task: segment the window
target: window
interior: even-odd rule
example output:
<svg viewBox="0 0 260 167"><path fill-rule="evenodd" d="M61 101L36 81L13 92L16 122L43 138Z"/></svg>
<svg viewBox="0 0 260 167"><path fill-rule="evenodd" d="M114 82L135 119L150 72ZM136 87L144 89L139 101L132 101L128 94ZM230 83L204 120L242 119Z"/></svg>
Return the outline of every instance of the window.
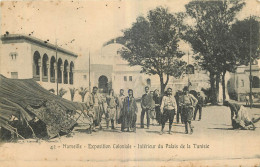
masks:
<svg viewBox="0 0 260 167"><path fill-rule="evenodd" d="M240 87L244 87L244 80L241 80L241 82Z"/></svg>
<svg viewBox="0 0 260 167"><path fill-rule="evenodd" d="M252 83L252 88L260 88L260 82L258 77L257 76L253 76Z"/></svg>
<svg viewBox="0 0 260 167"><path fill-rule="evenodd" d="M84 80L87 80L87 75L83 75Z"/></svg>
<svg viewBox="0 0 260 167"><path fill-rule="evenodd" d="M18 79L18 72L11 72L11 78L14 79Z"/></svg>
<svg viewBox="0 0 260 167"><path fill-rule="evenodd" d="M186 74L194 74L194 66L189 64L188 66L187 64L186 70Z"/></svg>
<svg viewBox="0 0 260 167"><path fill-rule="evenodd" d="M129 81L132 81L132 76L129 76Z"/></svg>
<svg viewBox="0 0 260 167"><path fill-rule="evenodd" d="M147 80L147 86L151 86L151 79L149 77Z"/></svg>
<svg viewBox="0 0 260 167"><path fill-rule="evenodd" d="M124 81L127 81L127 76L124 76Z"/></svg>
<svg viewBox="0 0 260 167"><path fill-rule="evenodd" d="M9 54L11 55L10 56L12 60L16 60L17 56L17 53L13 52Z"/></svg>

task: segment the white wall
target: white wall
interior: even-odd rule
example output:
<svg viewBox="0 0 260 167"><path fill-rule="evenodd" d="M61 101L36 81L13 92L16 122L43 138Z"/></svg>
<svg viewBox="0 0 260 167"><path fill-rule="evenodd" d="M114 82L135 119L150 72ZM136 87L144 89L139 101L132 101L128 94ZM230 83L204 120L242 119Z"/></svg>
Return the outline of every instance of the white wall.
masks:
<svg viewBox="0 0 260 167"><path fill-rule="evenodd" d="M32 70L32 65L33 61L32 60L31 49L31 45L27 43L14 43L10 44L1 44L1 49L0 54L1 52L0 58L0 62L1 64L0 69L1 74L5 76L6 77L11 78L11 72L18 72L18 78L21 79L31 78L33 77ZM18 54L17 55L16 59L12 59L10 55L10 53L14 52Z"/></svg>

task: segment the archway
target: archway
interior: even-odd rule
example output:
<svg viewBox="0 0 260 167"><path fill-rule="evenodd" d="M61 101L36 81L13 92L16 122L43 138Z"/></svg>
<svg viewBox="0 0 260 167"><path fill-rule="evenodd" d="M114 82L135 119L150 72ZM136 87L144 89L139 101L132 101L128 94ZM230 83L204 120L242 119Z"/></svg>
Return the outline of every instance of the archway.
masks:
<svg viewBox="0 0 260 167"><path fill-rule="evenodd" d="M252 88L260 88L260 82L258 77L257 76L253 76L252 81Z"/></svg>
<svg viewBox="0 0 260 167"><path fill-rule="evenodd" d="M50 81L53 83L55 83L55 69L56 71L55 67L55 63L56 61L54 56L51 57L50 66Z"/></svg>
<svg viewBox="0 0 260 167"><path fill-rule="evenodd" d="M40 80L39 76L40 78L40 73L41 59L40 55L38 51L35 51L33 58L33 63L34 61L33 68L33 78L37 80Z"/></svg>
<svg viewBox="0 0 260 167"><path fill-rule="evenodd" d="M99 92L102 93L107 93L108 91L108 78L105 76L103 75L99 77L98 84Z"/></svg>
<svg viewBox="0 0 260 167"><path fill-rule="evenodd" d="M42 80L46 82L48 81L48 66L47 68L48 62L48 55L46 54L43 55L42 64Z"/></svg>
<svg viewBox="0 0 260 167"><path fill-rule="evenodd" d="M69 83L72 84L73 84L74 81L73 76L74 63L72 62L70 62L70 66L69 77Z"/></svg>
<svg viewBox="0 0 260 167"><path fill-rule="evenodd" d="M63 63L61 58L59 58L58 61L58 83L62 83L62 70L61 72L63 64L61 63Z"/></svg>
<svg viewBox="0 0 260 167"><path fill-rule="evenodd" d="M63 74L64 80L64 84L68 84L68 62L66 59L64 62L64 76Z"/></svg>

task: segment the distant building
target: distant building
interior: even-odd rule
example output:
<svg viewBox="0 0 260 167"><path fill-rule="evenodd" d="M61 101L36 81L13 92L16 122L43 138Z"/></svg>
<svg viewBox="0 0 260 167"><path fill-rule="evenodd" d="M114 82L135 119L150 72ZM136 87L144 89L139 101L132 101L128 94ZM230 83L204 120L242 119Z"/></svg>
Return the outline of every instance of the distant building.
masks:
<svg viewBox="0 0 260 167"><path fill-rule="evenodd" d="M151 90L160 89L160 81L158 75L148 75L140 72L142 67L138 66L129 66L128 62L122 59L121 55L119 54L119 50L124 46L120 44L116 43L110 43L102 48L98 53L91 54L90 77L87 64L90 63L85 61L86 66L82 66L82 69L77 69L76 72L77 78L80 78L82 82L84 82L83 78L86 78L85 82L89 82L90 78L91 87L96 86L98 87L101 93L107 93L109 89L113 88L118 95L120 89L124 89L126 95L128 89L134 89L134 95L136 98L140 98L144 92L144 87L149 86ZM194 74L187 75L182 78L177 79L170 77L167 87L173 88L173 91L182 90L184 86L188 86L188 77L192 84L190 88L197 91L201 91L201 88L209 88L209 79L208 74L204 71L200 70L196 70ZM83 62L80 56L77 61ZM88 87L88 85L85 86Z"/></svg>
<svg viewBox="0 0 260 167"><path fill-rule="evenodd" d="M56 92L58 81L58 87L66 89L68 92L66 95L69 100L69 96L70 97L68 88L74 86L74 75L75 61L77 57L76 54L59 47L56 48L56 46L45 41L38 39L34 37L25 35L10 34L6 34L1 37L1 44L0 67L0 74L1 74L8 78L25 79L32 78L45 88L49 90L52 89Z"/></svg>
<svg viewBox="0 0 260 167"><path fill-rule="evenodd" d="M230 96L230 98L236 99L239 101L245 101L246 94L247 95L249 95L250 91L250 82L249 78L250 74L250 67L248 66L244 66L244 65L238 67L235 73L231 73L230 76L230 78L227 83L228 92ZM258 64L260 62L256 61L255 61L252 66L252 91L255 101L257 101L260 97L260 68Z"/></svg>

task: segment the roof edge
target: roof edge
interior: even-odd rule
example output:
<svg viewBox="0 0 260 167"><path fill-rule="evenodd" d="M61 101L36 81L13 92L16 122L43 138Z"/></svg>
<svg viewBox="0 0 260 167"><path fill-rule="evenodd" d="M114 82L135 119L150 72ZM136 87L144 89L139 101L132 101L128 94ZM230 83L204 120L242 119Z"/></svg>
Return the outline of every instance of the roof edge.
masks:
<svg viewBox="0 0 260 167"><path fill-rule="evenodd" d="M1 39L2 41L19 40L25 40L30 42L35 43L40 45L51 49L56 50L56 45L50 43L46 43L42 40L34 37L21 34L11 34L5 35L7 34L3 35L2 34ZM78 55L72 52L62 48L61 47L57 47L57 51L62 53L67 54L74 57L78 57Z"/></svg>

